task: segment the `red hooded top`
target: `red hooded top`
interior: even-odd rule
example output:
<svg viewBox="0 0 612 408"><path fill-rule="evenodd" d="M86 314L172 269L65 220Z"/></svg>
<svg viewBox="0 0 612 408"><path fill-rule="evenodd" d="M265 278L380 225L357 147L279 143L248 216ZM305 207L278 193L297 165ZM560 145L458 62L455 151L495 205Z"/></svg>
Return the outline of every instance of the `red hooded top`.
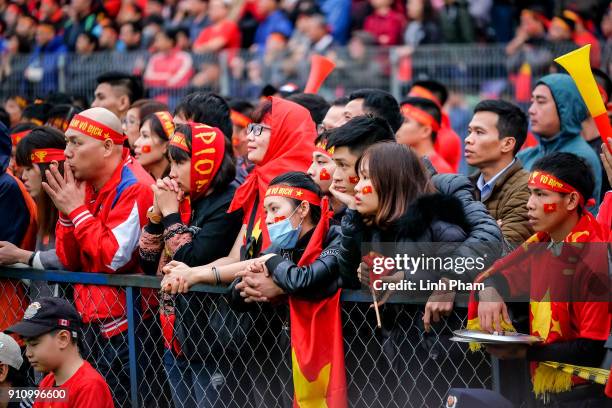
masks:
<svg viewBox="0 0 612 408"><path fill-rule="evenodd" d="M245 214L243 223L248 225L255 202L256 197L259 197L259 203L256 209L257 213L255 217L252 234L255 239L259 242L260 228L263 239L261 250L266 249L270 243L265 221L265 214L262 210L266 190L271 180L277 176L290 171L302 171L306 172L311 163L312 153L317 132L308 110L300 105L280 98L271 97L272 105L271 112L264 117L263 122L271 126L271 134L268 148L262 161L256 165L245 181L236 191L228 212L232 212L242 208Z"/></svg>

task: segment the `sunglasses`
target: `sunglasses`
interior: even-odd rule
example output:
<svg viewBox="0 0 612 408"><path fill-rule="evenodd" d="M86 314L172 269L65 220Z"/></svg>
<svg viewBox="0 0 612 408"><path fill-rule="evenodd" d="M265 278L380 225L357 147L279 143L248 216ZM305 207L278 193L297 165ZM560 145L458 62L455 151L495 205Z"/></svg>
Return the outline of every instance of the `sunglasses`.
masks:
<svg viewBox="0 0 612 408"><path fill-rule="evenodd" d="M257 123L250 123L249 125L248 123L246 130L247 130L247 134L253 133L254 136L260 136L262 133L264 129L272 130L270 129L272 128L268 126L263 124Z"/></svg>

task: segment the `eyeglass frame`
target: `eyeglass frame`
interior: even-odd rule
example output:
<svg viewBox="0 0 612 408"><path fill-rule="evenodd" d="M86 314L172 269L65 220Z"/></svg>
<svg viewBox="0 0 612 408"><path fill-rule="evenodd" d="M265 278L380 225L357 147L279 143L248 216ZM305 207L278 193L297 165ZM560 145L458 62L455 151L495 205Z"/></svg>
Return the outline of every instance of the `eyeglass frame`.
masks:
<svg viewBox="0 0 612 408"><path fill-rule="evenodd" d="M267 125L260 123L249 123L246 128L247 134L253 133L253 135L257 137L261 135L264 129L272 130L271 129L271 127Z"/></svg>

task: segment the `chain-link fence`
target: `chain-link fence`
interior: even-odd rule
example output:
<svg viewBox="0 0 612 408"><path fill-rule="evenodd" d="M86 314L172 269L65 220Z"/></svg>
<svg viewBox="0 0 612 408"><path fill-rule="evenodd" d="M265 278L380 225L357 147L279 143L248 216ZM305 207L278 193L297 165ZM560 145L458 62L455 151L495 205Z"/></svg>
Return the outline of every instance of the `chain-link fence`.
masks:
<svg viewBox="0 0 612 408"><path fill-rule="evenodd" d="M198 90L215 91L228 96L256 101L267 83L279 89L284 85L293 84L299 88L305 86L310 68L310 52L297 45L293 48L286 48L260 53L245 50L224 52L219 54L190 54L192 70L187 85L162 87L148 85L146 72L152 55L146 51L126 52L103 52L86 55L70 54L47 54L35 57L28 55L4 55L0 69L0 97L16 94L31 97L43 97L53 91L65 92L91 102L96 85L95 78L102 73L113 70L143 75L149 96L168 103L172 109L185 94ZM573 43L558 43L528 44L510 55L503 44L431 45L411 49L407 47L367 47L352 43L346 47L328 49L324 54L335 61L336 68L318 93L330 100L345 95L356 89L367 87L386 89L399 99L405 96L411 81L424 78L435 79L447 85L451 90L463 94L494 97L503 96L523 102L530 96L520 89L525 83L527 91L535 79L555 69L553 59L576 47ZM602 43L602 69L607 70L610 66L612 47Z"/></svg>
<svg viewBox="0 0 612 408"><path fill-rule="evenodd" d="M6 308L0 312L1 329L21 318L27 304L42 295L60 296L76 302L81 310L92 305L99 287L84 284L107 285L121 289L120 294L107 305L112 311L117 307L125 313L118 320L84 324L80 342L81 354L105 376L118 407L291 407L293 396L290 353L289 314L286 304L256 306L252 312L238 313L231 309L224 288L199 286L188 294L162 299L159 313L159 279L154 277L46 271L24 269L0 268L0 285ZM452 330L465 326L466 309L458 306L451 316L435 326L432 332L425 334L422 324L422 306L405 302L406 298L393 299L382 307L382 328L378 330L370 295L358 291L344 291L342 297L342 315L349 407L439 407L451 387L495 388L495 377L489 356L481 352L471 353L464 344L451 342ZM169 316L175 319L171 346L173 351L164 347L164 326L159 322ZM128 329L108 339L102 334L122 325L123 317L128 323ZM40 376L29 371L31 381L40 380Z"/></svg>

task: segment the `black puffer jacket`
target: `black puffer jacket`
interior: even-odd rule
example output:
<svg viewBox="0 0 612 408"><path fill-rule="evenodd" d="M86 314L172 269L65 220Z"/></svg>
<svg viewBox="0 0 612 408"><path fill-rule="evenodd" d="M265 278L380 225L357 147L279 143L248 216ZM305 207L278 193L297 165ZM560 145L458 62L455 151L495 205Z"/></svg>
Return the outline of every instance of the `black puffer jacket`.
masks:
<svg viewBox="0 0 612 408"><path fill-rule="evenodd" d="M301 267L297 265L303 254L312 236L313 230L306 234L298 241L295 249L281 249L271 245L266 252L278 254L266 261L266 266L276 284L288 295L311 299L320 299L333 295L342 284L339 273L339 268L337 256L340 250L341 232L339 226L330 226L321 253L313 263ZM248 310L249 308L243 301L235 286L241 279L237 279L232 286L232 307L238 310Z"/></svg>
<svg viewBox="0 0 612 408"><path fill-rule="evenodd" d="M393 257L397 254L416 254L438 255L450 251L443 247L434 248L434 254L429 243L435 242L448 243L462 243L469 237L465 231L467 224L461 201L453 196L437 193L422 196L409 206L405 214L389 228L383 230L376 227L369 227L365 225L360 214L354 210L347 210L342 220L342 239L338 261L340 265L340 273L345 286L358 288L360 284L357 278L357 269L365 251L372 250L383 255ZM406 279L418 279L429 278L418 274L411 274L406 270ZM420 247L417 243L424 243Z"/></svg>

